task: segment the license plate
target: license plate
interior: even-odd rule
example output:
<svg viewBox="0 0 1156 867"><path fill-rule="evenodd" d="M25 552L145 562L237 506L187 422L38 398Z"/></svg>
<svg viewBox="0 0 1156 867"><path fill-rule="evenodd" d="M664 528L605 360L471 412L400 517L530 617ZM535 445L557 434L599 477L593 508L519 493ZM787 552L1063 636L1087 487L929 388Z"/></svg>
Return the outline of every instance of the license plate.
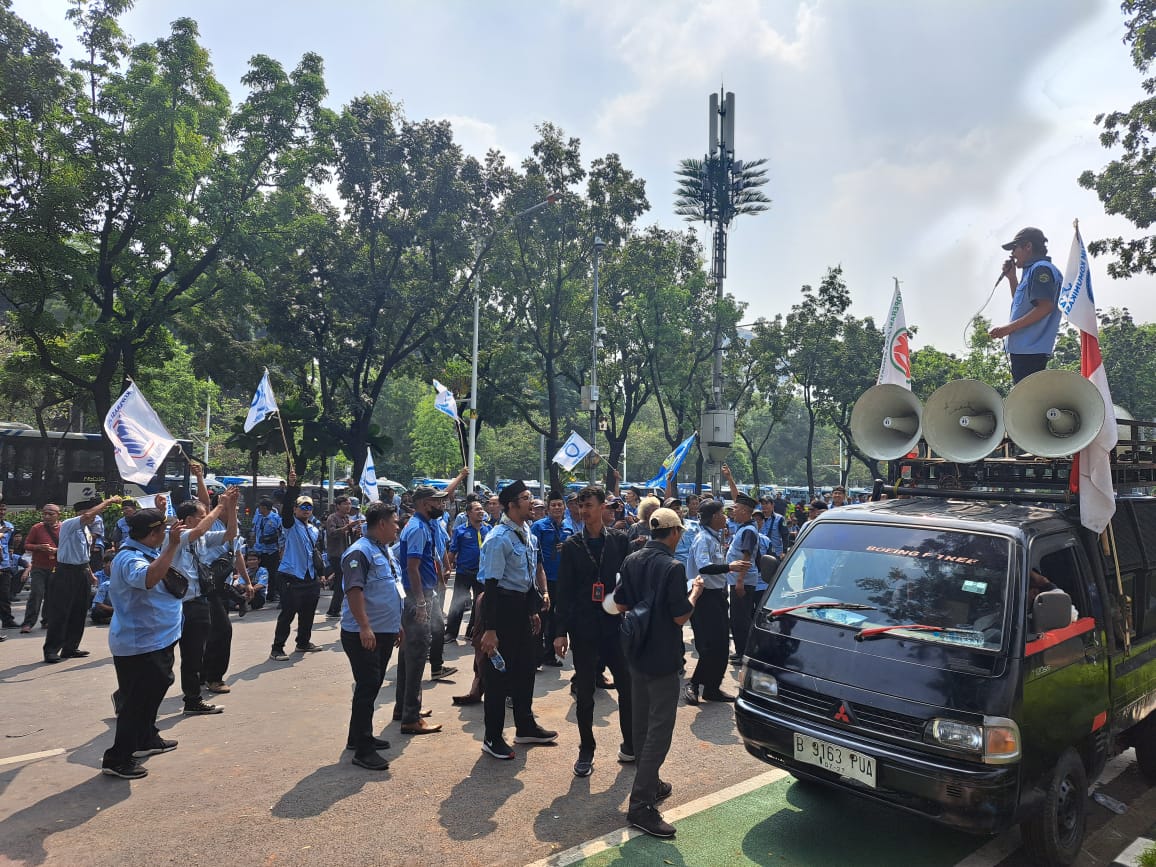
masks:
<svg viewBox="0 0 1156 867"><path fill-rule="evenodd" d="M794 757L796 761L814 765L829 771L872 787L876 787L876 761L874 757L798 733L794 733Z"/></svg>

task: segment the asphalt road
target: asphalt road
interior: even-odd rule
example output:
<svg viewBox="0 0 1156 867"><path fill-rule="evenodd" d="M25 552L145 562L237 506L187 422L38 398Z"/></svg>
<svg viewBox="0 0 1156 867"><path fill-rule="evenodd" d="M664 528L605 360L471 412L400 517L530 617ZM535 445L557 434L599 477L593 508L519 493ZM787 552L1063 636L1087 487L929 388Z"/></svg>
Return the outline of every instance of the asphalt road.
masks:
<svg viewBox="0 0 1156 867"><path fill-rule="evenodd" d="M615 761L619 737L614 693L599 692L595 714L599 751L593 776L580 780L571 774L578 739L568 685L571 669L546 668L537 678L534 709L543 725L561 731L558 746L518 747L516 760L503 763L481 753L482 706L454 707L449 698L468 689L473 649L463 644L446 646L446 662L461 669L451 682L425 683L424 700L444 732L420 737L405 736L391 720L394 670L389 671L375 721L379 733L391 741L389 772L375 773L351 765L344 748L352 680L335 621L319 620L312 639L326 650L280 663L267 659L276 611L266 608L235 623L229 694L209 699L226 707L222 715L184 718L176 684L162 705L159 724L164 736L180 740L178 750L146 760L151 775L133 783L100 775L98 767L114 726L110 696L116 684L105 628L88 626L83 645L93 656L52 666L42 664L42 629L23 636L11 631L0 655L0 863L81 865L114 863L253 864L519 864L533 861L620 827L634 770ZM663 776L675 784L671 807L764 772L768 768L745 753L735 732L729 704L680 709L674 745ZM57 755L15 761L11 759L59 750Z"/></svg>

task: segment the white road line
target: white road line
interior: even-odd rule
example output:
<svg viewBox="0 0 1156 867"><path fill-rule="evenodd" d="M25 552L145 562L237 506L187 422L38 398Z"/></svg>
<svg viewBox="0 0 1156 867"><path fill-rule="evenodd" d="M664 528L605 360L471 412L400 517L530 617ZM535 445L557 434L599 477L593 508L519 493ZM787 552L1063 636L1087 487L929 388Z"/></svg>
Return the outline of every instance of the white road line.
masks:
<svg viewBox="0 0 1156 867"><path fill-rule="evenodd" d="M760 774L727 788L663 812L666 821L675 822L780 780L788 774L784 770L776 769ZM638 829L623 827L597 838L578 845L535 862L527 867L566 867L588 857L622 844L644 833Z"/></svg>
<svg viewBox="0 0 1156 867"><path fill-rule="evenodd" d="M57 748L49 750L4 758L0 758L0 766L15 764L53 757L64 754L66 750L62 748Z"/></svg>

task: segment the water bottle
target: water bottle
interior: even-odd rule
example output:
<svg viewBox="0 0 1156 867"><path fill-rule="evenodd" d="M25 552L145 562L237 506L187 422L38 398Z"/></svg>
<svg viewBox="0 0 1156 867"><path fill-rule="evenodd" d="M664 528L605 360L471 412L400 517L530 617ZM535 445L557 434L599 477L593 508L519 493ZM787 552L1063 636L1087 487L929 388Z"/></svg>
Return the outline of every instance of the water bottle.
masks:
<svg viewBox="0 0 1156 867"><path fill-rule="evenodd" d="M506 664L504 659L499 652L495 651L495 653L489 658L494 668L499 672L506 672Z"/></svg>

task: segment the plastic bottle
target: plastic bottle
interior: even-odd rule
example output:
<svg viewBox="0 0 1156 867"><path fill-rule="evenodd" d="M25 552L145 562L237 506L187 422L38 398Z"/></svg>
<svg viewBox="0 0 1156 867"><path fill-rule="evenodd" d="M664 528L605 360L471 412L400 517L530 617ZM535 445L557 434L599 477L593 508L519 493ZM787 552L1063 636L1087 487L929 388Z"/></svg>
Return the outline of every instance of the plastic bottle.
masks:
<svg viewBox="0 0 1156 867"><path fill-rule="evenodd" d="M495 651L490 660L494 668L499 672L506 672L506 662L499 652Z"/></svg>

